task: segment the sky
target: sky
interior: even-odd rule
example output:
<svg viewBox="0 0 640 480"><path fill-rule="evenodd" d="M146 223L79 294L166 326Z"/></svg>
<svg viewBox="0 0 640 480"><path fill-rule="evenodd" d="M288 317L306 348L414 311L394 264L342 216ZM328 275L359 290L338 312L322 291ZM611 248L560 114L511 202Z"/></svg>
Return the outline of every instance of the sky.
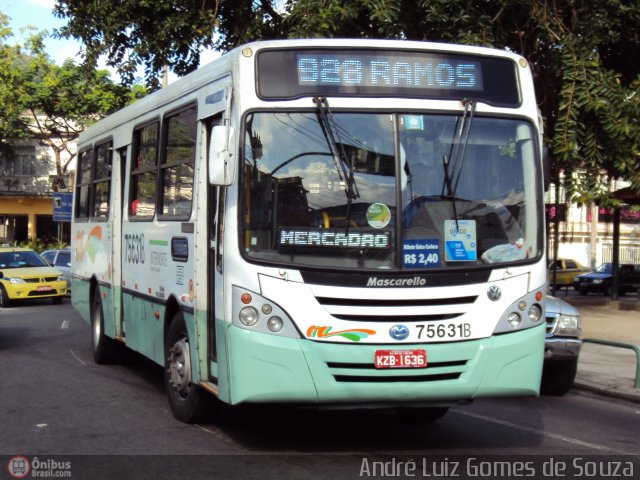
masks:
<svg viewBox="0 0 640 480"><path fill-rule="evenodd" d="M10 17L9 25L15 37L8 42L21 44L26 35L21 33L22 28L30 25L36 27L36 31L46 30L50 33L66 24L66 20L59 19L53 15L55 0L0 0L0 11ZM55 39L50 37L45 40L47 52L54 62L60 64L68 58L80 59L78 54L82 46L78 41L63 39ZM206 51L201 54L201 65L208 63L220 55L216 52ZM112 79L118 80L114 70L101 63L100 68L106 68L112 72ZM170 73L169 82L175 81L176 77ZM138 76L143 77L142 67Z"/></svg>
<svg viewBox="0 0 640 480"><path fill-rule="evenodd" d="M25 35L21 33L21 28L25 27L30 25L36 27L36 31L46 30L51 34L55 28L63 26L66 22L53 16L54 0L0 0L0 11L10 17L10 26L14 34L13 43L21 43ZM51 38L47 38L45 44L47 48L47 52L56 63L61 64L66 58L75 58L81 47L80 43L70 40L58 40Z"/></svg>

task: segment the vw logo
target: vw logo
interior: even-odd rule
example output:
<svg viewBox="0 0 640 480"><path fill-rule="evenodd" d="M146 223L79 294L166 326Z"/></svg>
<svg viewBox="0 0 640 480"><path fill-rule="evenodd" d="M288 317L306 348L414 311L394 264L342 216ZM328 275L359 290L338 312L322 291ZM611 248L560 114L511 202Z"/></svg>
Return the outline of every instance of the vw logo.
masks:
<svg viewBox="0 0 640 480"><path fill-rule="evenodd" d="M389 333L392 338L396 340L402 340L406 339L409 335L409 328L403 325L399 324L395 325L390 328Z"/></svg>
<svg viewBox="0 0 640 480"><path fill-rule="evenodd" d="M488 298L493 301L496 301L500 299L502 294L500 287L493 285L494 286L490 286L487 292Z"/></svg>

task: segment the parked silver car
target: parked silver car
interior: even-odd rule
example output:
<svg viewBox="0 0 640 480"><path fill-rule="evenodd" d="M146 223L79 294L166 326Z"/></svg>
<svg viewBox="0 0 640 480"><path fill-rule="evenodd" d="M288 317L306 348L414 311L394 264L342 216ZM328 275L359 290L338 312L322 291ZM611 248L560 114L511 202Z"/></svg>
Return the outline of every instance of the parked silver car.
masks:
<svg viewBox="0 0 640 480"><path fill-rule="evenodd" d="M579 337L581 333L581 322L579 313L576 308L560 299L547 294L546 301L546 332L544 362L541 386L541 393L549 395L563 395L568 392L573 385L577 370L578 358L582 343Z"/></svg>
<svg viewBox="0 0 640 480"><path fill-rule="evenodd" d="M68 249L62 249L58 250L49 250L43 251L40 255L44 260L63 274L67 282L67 291L69 295L71 292L71 251Z"/></svg>

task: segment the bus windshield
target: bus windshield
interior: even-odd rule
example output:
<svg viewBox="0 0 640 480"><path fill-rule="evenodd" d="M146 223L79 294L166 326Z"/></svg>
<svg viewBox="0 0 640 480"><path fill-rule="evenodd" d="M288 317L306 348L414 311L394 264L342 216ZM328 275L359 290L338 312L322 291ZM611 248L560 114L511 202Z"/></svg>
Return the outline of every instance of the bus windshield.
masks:
<svg viewBox="0 0 640 480"><path fill-rule="evenodd" d="M541 247L537 169L535 132L529 122L520 119L487 117L459 114L330 112L319 110L306 112L255 112L247 115L244 124L242 184L242 249L249 259L283 265L360 269L440 269L520 262L539 258Z"/></svg>

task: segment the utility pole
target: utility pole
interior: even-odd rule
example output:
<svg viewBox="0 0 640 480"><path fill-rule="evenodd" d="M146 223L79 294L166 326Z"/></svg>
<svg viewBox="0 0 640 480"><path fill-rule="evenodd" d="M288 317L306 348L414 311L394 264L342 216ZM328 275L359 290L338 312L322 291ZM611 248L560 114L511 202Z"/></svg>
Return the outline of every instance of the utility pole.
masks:
<svg viewBox="0 0 640 480"><path fill-rule="evenodd" d="M161 86L162 88L166 88L168 85L168 69L167 65L163 65L162 69L161 80Z"/></svg>
<svg viewBox="0 0 640 480"><path fill-rule="evenodd" d="M598 225L598 206L592 203L591 207L591 224L590 241L591 245L590 260L590 266L592 271L596 269L597 265L597 247Z"/></svg>

